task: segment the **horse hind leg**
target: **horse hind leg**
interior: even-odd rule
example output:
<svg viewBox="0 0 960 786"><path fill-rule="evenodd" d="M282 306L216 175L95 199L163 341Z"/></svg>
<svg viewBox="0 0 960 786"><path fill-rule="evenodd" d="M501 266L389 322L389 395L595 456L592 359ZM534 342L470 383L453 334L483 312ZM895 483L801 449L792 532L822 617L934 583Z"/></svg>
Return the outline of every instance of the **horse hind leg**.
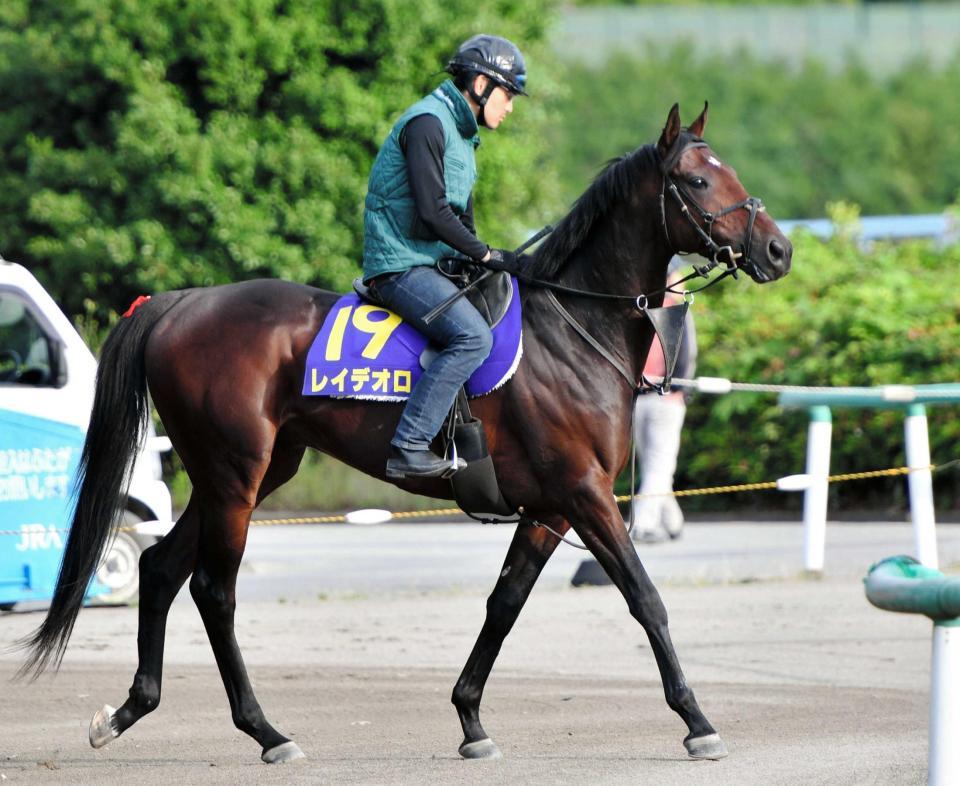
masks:
<svg viewBox="0 0 960 786"><path fill-rule="evenodd" d="M139 561L140 595L138 614L138 667L126 701L117 709L105 704L94 716L89 727L89 741L93 748L103 747L157 707L160 703L163 656L167 615L174 598L193 569L197 548L198 520L195 506L191 501L174 527L162 540L144 551Z"/></svg>
<svg viewBox="0 0 960 786"><path fill-rule="evenodd" d="M89 728L89 742L95 748L101 748L119 736L145 715L156 709L160 702L164 643L167 615L174 598L197 563L200 526L199 503L193 497L173 529L158 543L145 550L140 559L140 589L138 647L139 664L127 699L118 710L107 704L95 713ZM303 756L297 745L272 729L266 721L253 695L233 633L233 611L235 600L224 609L223 594L215 589L208 572L202 570L200 581L191 582L191 592L200 610L228 691L235 724L264 745L263 759L269 763L292 760ZM303 447L274 453L274 458L260 486L260 499L294 475L303 453ZM228 582L232 599L237 569ZM229 625L223 624L224 616L229 616Z"/></svg>
<svg viewBox="0 0 960 786"><path fill-rule="evenodd" d="M225 570L215 568L201 560L190 584L190 589L205 626L227 692L234 726L255 739L262 747L261 759L267 763L279 763L305 757L299 746L274 728L267 720L254 694L234 632L235 592L235 571L232 567Z"/></svg>
<svg viewBox="0 0 960 786"><path fill-rule="evenodd" d="M257 492L268 471L269 461L264 462L242 461L243 468L231 478L221 477L215 482L208 481L201 511L201 529L196 567L190 583L190 591L202 618L227 693L234 725L257 741L262 747L261 759L268 763L279 763L305 757L298 745L279 732L267 721L254 693L235 635L236 581L245 545L250 516L257 501Z"/></svg>
<svg viewBox="0 0 960 786"><path fill-rule="evenodd" d="M470 759L489 759L502 757L500 751L484 730L479 720L479 709L484 687L504 640L513 626L541 571L559 542L554 535L531 524L518 526L506 556L499 579L487 602L486 618L478 638L453 691L452 702L456 708L464 733L464 739L459 749L460 756ZM560 528L565 531L568 525L561 523Z"/></svg>
<svg viewBox="0 0 960 786"><path fill-rule="evenodd" d="M305 445L289 444L282 444L279 437L272 455L270 464L258 489L256 504L258 505L271 493L291 479L296 474L306 450Z"/></svg>

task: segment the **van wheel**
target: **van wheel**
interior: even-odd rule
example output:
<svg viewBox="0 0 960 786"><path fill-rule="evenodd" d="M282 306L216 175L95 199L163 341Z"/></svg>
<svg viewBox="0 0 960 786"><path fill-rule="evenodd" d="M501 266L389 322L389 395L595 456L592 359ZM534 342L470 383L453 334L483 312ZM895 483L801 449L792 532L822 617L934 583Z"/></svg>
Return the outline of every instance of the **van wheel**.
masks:
<svg viewBox="0 0 960 786"><path fill-rule="evenodd" d="M132 532L120 530L96 572L96 582L109 588L108 592L96 596L91 602L98 605L124 605L137 601L139 593L139 559L142 551L154 542L156 538L139 536ZM138 516L126 510L123 517L121 526L130 526L141 520Z"/></svg>

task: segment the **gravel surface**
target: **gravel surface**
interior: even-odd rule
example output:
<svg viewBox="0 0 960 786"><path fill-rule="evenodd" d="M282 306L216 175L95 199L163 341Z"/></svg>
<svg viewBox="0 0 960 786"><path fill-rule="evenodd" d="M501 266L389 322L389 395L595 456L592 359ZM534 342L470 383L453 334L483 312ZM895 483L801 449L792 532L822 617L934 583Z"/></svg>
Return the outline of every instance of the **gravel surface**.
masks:
<svg viewBox="0 0 960 786"><path fill-rule="evenodd" d="M244 586L256 597L254 577L274 574L272 558L259 562L255 543L242 582L236 629L260 701L273 724L297 741L309 758L288 765L264 766L255 743L232 726L227 702L198 614L184 592L169 616L163 701L158 710L99 752L87 744L88 720L103 703L122 704L136 665L136 609L87 609L81 614L60 674L30 683L10 682L19 657L0 653L0 782L76 784L310 784L807 784L925 783L931 623L923 618L877 611L865 601L859 569L834 555L834 573L821 580L803 579L794 568L764 579L749 565L738 579L735 559L726 560L723 578L695 567L679 571L680 555L701 547L725 527L688 527L685 542L650 548L651 562L670 566L659 582L681 663L703 709L730 748L730 758L717 762L688 761L681 742L686 728L665 704L650 646L614 588L573 588L554 580L537 588L505 645L484 694L483 725L505 754L501 761L467 763L456 756L461 731L448 697L482 623L487 589L462 581L423 589L333 590L246 601ZM0 615L0 647L39 624L36 612ZM941 561L948 565L960 549L960 532L947 527L941 537ZM735 550L748 550L751 528L760 542L771 530L742 523ZM878 538L901 538L887 527Z"/></svg>

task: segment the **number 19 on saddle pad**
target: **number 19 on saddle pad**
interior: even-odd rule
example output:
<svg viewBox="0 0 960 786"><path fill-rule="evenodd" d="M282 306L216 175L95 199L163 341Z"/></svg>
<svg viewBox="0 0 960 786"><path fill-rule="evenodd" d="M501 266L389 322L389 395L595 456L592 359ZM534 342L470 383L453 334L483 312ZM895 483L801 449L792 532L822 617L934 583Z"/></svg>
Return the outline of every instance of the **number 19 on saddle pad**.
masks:
<svg viewBox="0 0 960 786"><path fill-rule="evenodd" d="M368 303L352 293L342 296L331 310L308 352L302 395L386 401L402 401L407 399L433 354L427 338L389 309ZM522 355L522 324L517 281L512 279L512 296L505 314L493 329L493 347L489 356L466 383L467 394L472 397L483 395L501 387L515 372Z"/></svg>

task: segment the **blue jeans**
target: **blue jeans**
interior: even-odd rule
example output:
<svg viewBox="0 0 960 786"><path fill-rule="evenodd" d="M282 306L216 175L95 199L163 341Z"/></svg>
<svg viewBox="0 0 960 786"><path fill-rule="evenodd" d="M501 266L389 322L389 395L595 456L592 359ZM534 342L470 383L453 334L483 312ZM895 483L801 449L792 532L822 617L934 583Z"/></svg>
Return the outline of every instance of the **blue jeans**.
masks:
<svg viewBox="0 0 960 786"><path fill-rule="evenodd" d="M423 323L422 317L457 291L457 286L431 266L418 266L391 278L373 281L374 291L387 306L426 336L439 352L421 376L411 393L391 444L407 450L425 450L440 430L446 415L450 411L459 389L488 356L492 348L492 332L486 321L465 296L461 298L428 325Z"/></svg>

